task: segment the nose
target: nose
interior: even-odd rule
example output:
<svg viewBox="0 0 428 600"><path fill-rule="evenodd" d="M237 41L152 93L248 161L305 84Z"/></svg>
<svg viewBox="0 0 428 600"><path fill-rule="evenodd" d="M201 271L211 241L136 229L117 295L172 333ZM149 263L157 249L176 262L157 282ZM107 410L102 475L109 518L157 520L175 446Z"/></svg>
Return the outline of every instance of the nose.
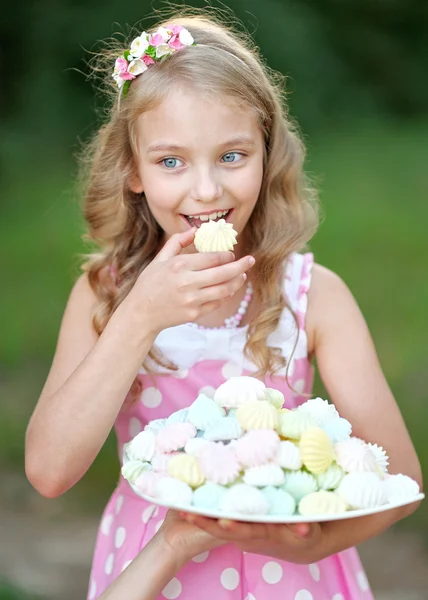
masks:
<svg viewBox="0 0 428 600"><path fill-rule="evenodd" d="M206 203L216 200L222 196L222 186L217 173L216 173L215 169L207 167L200 167L194 171L193 175L192 190L192 195L194 200Z"/></svg>

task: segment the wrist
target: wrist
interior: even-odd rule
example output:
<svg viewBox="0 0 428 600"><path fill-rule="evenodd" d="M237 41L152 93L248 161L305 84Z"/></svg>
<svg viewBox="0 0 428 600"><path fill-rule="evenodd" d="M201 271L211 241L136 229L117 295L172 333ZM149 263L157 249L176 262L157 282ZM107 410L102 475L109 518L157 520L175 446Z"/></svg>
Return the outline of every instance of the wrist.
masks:
<svg viewBox="0 0 428 600"><path fill-rule="evenodd" d="M118 307L112 316L110 321L118 327L128 337L133 338L139 347L143 347L152 346L160 330L157 328L155 323L143 306L136 304L130 294Z"/></svg>

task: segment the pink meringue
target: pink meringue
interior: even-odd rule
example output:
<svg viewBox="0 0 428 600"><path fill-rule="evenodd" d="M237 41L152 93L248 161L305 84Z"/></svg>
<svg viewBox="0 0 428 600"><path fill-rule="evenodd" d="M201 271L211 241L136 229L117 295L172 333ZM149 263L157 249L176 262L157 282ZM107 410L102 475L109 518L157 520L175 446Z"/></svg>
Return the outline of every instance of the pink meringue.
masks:
<svg viewBox="0 0 428 600"><path fill-rule="evenodd" d="M207 480L214 483L222 485L226 485L233 482L239 476L240 467L234 451L221 443L216 443L212 442L200 448L198 455L198 459L201 471Z"/></svg>
<svg viewBox="0 0 428 600"><path fill-rule="evenodd" d="M275 431L266 429L252 430L236 441L235 447L238 460L244 467L252 467L261 465L275 459L278 453L280 441L278 434Z"/></svg>
<svg viewBox="0 0 428 600"><path fill-rule="evenodd" d="M166 426L158 432L155 442L157 453L161 454L176 451L183 448L189 440L195 437L197 433L195 426L187 422L183 423L177 422Z"/></svg>

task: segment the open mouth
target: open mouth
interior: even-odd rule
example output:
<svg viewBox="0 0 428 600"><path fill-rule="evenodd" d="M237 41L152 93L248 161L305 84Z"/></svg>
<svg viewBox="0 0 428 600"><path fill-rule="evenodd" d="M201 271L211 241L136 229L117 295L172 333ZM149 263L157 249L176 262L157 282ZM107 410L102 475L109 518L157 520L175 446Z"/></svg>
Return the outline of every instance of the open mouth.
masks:
<svg viewBox="0 0 428 600"><path fill-rule="evenodd" d="M219 219L223 219L227 220L233 209L228 209L221 211L215 211L208 213L197 215L186 215L182 214L181 216L189 223L191 227L195 227L199 228L204 222L212 221L210 220L218 221Z"/></svg>

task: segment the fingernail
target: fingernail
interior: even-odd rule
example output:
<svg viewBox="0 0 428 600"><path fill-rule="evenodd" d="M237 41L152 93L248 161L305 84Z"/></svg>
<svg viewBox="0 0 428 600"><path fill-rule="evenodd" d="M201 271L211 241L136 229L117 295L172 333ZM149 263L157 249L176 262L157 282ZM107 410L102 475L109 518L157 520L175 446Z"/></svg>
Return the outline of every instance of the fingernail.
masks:
<svg viewBox="0 0 428 600"><path fill-rule="evenodd" d="M254 257L250 257L248 261L251 267L252 266L254 265L256 261L255 261Z"/></svg>
<svg viewBox="0 0 428 600"><path fill-rule="evenodd" d="M231 521L227 519L219 519L218 524L220 528L225 529L230 529L232 525L232 521Z"/></svg>

